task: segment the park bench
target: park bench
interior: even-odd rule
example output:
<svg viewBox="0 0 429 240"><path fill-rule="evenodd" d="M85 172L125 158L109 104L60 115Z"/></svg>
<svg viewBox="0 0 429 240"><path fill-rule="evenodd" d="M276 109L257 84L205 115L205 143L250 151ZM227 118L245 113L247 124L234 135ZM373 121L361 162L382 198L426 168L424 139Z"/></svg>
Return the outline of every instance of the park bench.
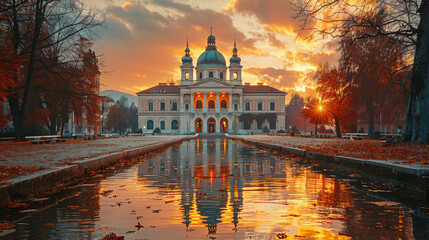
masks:
<svg viewBox="0 0 429 240"><path fill-rule="evenodd" d="M343 136L342 137L344 138L354 140L361 140L367 137L369 135L366 133L347 133Z"/></svg>
<svg viewBox="0 0 429 240"><path fill-rule="evenodd" d="M60 135L50 135L48 136L31 136L27 137L32 144L47 144L51 142L58 142L56 143L62 142L66 142L66 139L61 137Z"/></svg>

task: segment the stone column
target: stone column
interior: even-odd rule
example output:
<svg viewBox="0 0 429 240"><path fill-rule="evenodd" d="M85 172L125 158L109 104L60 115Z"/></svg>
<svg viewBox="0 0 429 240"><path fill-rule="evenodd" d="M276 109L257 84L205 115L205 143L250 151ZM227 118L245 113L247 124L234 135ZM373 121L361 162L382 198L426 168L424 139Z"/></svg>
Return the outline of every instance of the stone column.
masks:
<svg viewBox="0 0 429 240"><path fill-rule="evenodd" d="M243 112L243 95L239 95L240 102L239 103L239 112Z"/></svg>
<svg viewBox="0 0 429 240"><path fill-rule="evenodd" d="M190 112L194 112L194 93L191 93L191 99L190 108Z"/></svg>
<svg viewBox="0 0 429 240"><path fill-rule="evenodd" d="M220 108L219 95L221 93L215 93L216 95L216 112L220 112Z"/></svg>
<svg viewBox="0 0 429 240"><path fill-rule="evenodd" d="M202 133L207 134L208 130L208 122L206 117L204 117L203 119L202 117L203 124L203 128Z"/></svg>
<svg viewBox="0 0 429 240"><path fill-rule="evenodd" d="M203 112L207 112L207 99L206 101L207 97L207 93L203 93L204 100L203 103Z"/></svg>
<svg viewBox="0 0 429 240"><path fill-rule="evenodd" d="M232 104L232 94L230 91L229 96L229 101L228 106L229 104L228 108L229 106L229 112L232 112L233 111Z"/></svg>
<svg viewBox="0 0 429 240"><path fill-rule="evenodd" d="M184 112L184 94L181 94L180 97L180 106L179 104L180 108L180 112Z"/></svg>

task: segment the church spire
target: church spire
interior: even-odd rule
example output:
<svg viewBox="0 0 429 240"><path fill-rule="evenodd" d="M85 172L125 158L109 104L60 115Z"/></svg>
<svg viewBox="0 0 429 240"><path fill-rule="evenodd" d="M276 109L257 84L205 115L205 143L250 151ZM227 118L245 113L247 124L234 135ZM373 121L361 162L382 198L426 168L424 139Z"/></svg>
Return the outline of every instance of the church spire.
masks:
<svg viewBox="0 0 429 240"><path fill-rule="evenodd" d="M188 37L187 40L185 52L185 56L189 56L190 50L188 44Z"/></svg>
<svg viewBox="0 0 429 240"><path fill-rule="evenodd" d="M182 57L182 63L184 64L188 63L192 64L193 59L192 58L191 56L190 58L190 51L188 41L188 37L187 40L185 51L185 55L186 56Z"/></svg>
<svg viewBox="0 0 429 240"><path fill-rule="evenodd" d="M241 63L241 59L238 56L238 51L236 47L236 41L234 38L234 47L232 51L233 51L233 55L230 59L230 63L231 65L235 64L239 64L238 65Z"/></svg>
<svg viewBox="0 0 429 240"><path fill-rule="evenodd" d="M234 44L233 53L233 57L237 57L238 55L238 51L236 47L236 39L234 39Z"/></svg>

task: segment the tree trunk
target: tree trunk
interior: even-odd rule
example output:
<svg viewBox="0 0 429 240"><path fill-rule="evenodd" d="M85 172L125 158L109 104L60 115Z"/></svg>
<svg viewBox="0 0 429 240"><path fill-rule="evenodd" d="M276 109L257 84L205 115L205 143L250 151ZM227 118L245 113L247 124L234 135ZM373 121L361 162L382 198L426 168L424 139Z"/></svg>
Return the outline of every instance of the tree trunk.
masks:
<svg viewBox="0 0 429 240"><path fill-rule="evenodd" d="M338 117L334 117L334 121L336 130L336 134L338 138L342 138L342 136L340 126L340 119L339 121Z"/></svg>
<svg viewBox="0 0 429 240"><path fill-rule="evenodd" d="M23 123L25 116L27 111L29 98L31 89L31 84L33 77L34 68L34 64L36 56L36 51L37 43L39 36L42 24L43 16L44 18L43 0L37 0L35 13L34 20L34 31L32 40L31 45L31 49L27 74L24 89L24 93L21 106L17 105L15 108L15 112L13 122L14 120L15 134L15 142L25 141L25 133Z"/></svg>
<svg viewBox="0 0 429 240"><path fill-rule="evenodd" d="M417 31L417 41L413 67L411 79L411 88L409 100L407 108L406 119L403 133L399 141L402 142L406 141L415 142L423 144L429 144L429 76L428 72L429 68L429 0L423 0L419 9L419 13L421 18Z"/></svg>
<svg viewBox="0 0 429 240"><path fill-rule="evenodd" d="M368 136L371 138L375 137L374 136L374 108L373 104L372 97L368 96L366 99L366 108L368 116Z"/></svg>
<svg viewBox="0 0 429 240"><path fill-rule="evenodd" d="M315 135L317 138L317 128L318 124L316 122L315 127Z"/></svg>

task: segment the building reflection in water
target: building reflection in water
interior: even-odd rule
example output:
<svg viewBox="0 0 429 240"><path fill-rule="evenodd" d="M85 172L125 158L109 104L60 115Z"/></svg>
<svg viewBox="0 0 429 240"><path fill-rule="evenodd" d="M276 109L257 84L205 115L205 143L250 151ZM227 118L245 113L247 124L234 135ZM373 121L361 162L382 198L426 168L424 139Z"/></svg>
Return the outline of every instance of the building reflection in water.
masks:
<svg viewBox="0 0 429 240"><path fill-rule="evenodd" d="M320 172L305 168L295 161L285 161L285 158L267 154L265 150L256 149L224 138L209 138L185 142L177 148L169 149L165 156L171 156L160 161L156 158L149 159L140 165L138 171L139 177L147 179L159 186L179 186L180 196L180 209L183 215L183 223L187 230L192 227L206 227L209 234L216 234L220 223L227 222L232 223L236 232L239 227L247 229L254 228L250 231L269 233L275 229L284 229L285 225L289 230L298 234L309 237L322 234L327 237L342 238L345 232L350 236L360 236L362 229L366 230L369 237L380 231L387 236L400 228L398 237L409 238L411 221L405 210L399 207L390 209L395 218L386 217L382 222L371 213L385 211L384 207L376 204L366 204L365 200L353 195L350 185ZM258 215L273 214L273 220L269 221L264 217ZM247 205L246 216L241 216L245 200ZM391 227L387 228L386 223Z"/></svg>
<svg viewBox="0 0 429 240"><path fill-rule="evenodd" d="M171 158L156 164L154 160L150 159L140 165L138 173L141 177L148 178L162 185L179 182L181 194L181 209L183 213L183 222L188 229L192 223L191 214L192 210L196 210L200 216L203 224L207 227L209 234L215 234L219 223L223 221L222 214L225 211L229 211L232 218L229 220L233 223L235 232L239 224L240 214L243 208L243 181L263 177L272 177L285 178L286 174L285 167L285 163L274 159L259 158L257 154L247 154L244 148L238 148L236 142L223 138L210 138L184 142L179 148L171 149L171 156L180 156L180 158Z"/></svg>

